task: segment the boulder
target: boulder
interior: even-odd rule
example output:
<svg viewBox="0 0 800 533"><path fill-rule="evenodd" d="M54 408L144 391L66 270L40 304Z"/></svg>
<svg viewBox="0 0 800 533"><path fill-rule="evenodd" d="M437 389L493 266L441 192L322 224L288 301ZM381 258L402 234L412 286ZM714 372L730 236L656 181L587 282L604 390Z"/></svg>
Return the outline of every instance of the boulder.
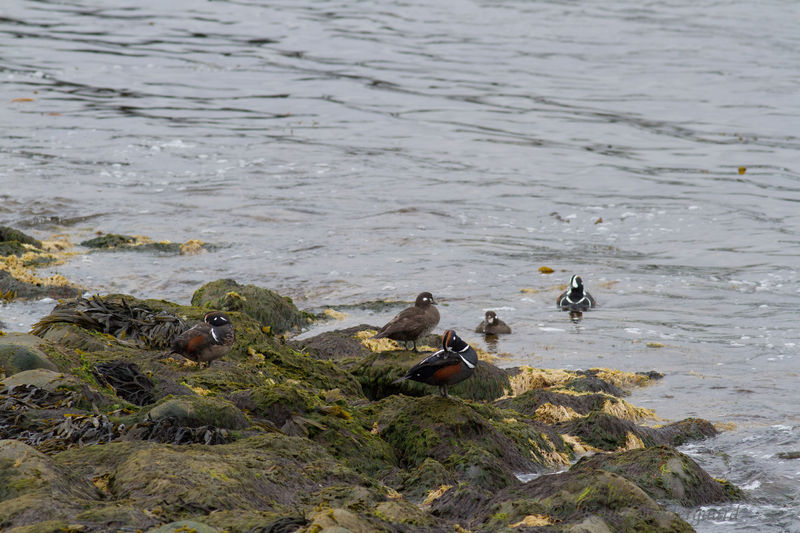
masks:
<svg viewBox="0 0 800 533"><path fill-rule="evenodd" d="M62 388L73 390L81 388L81 382L71 375L43 368L23 371L7 377L2 380L2 384L6 387L10 389L20 385L30 385L51 392L55 392Z"/></svg>
<svg viewBox="0 0 800 533"><path fill-rule="evenodd" d="M42 368L54 371L58 370L57 366L50 361L47 356L38 346L42 340L32 335L17 333L9 333L0 337L0 375L4 374L9 376L22 371Z"/></svg>
<svg viewBox="0 0 800 533"><path fill-rule="evenodd" d="M221 398L188 395L176 397L167 397L148 411L148 416L154 420L169 418L175 419L177 423L188 427L211 426L228 429L242 429L249 426L249 422L242 412L233 404L229 401Z"/></svg>
<svg viewBox="0 0 800 533"><path fill-rule="evenodd" d="M598 454L583 458L570 469L575 472L588 472L598 469L617 474L635 483L655 500L666 501L689 507L694 506L725 503L740 500L742 496L741 491L728 482L718 481L707 474L696 462L686 455L666 446L658 446L607 454Z"/></svg>
<svg viewBox="0 0 800 533"><path fill-rule="evenodd" d="M242 285L231 279L221 279L204 285L194 293L191 305L207 309L242 312L257 320L264 327L269 328L270 332L278 335L305 327L311 322L313 315L300 311L288 297L283 297L273 291L253 285Z"/></svg>

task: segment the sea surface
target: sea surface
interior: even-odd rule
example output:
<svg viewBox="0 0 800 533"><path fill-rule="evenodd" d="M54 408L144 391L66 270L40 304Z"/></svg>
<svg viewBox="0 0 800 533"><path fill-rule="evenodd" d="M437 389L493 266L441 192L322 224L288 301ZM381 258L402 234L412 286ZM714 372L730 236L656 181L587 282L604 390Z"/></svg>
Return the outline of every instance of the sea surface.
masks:
<svg viewBox="0 0 800 533"><path fill-rule="evenodd" d="M469 341L502 354L501 364L573 368L607 367L665 373L662 382L636 391L630 399L671 421L697 415L727 428L719 437L683 448L715 477L730 479L749 495L741 505L677 510L700 531L800 531L800 459L781 459L781 453L800 451L798 376L800 357L800 3L794 0L734 1L645 0L235 1L5 0L0 9L0 221L44 239L59 233L77 243L102 231L182 242L197 238L217 246L209 253L190 256L129 252L79 254L54 270L92 290L187 302L202 283L223 277L272 288L313 309L385 298L409 301L426 289L439 300L443 328L454 328ZM573 273L580 274L600 305L577 323L555 309L555 298ZM54 305L46 302L0 306L0 319L12 330L25 330ZM473 331L487 309L494 309L515 331L490 346ZM380 325L393 315L354 308L345 319L304 333L365 322Z"/></svg>

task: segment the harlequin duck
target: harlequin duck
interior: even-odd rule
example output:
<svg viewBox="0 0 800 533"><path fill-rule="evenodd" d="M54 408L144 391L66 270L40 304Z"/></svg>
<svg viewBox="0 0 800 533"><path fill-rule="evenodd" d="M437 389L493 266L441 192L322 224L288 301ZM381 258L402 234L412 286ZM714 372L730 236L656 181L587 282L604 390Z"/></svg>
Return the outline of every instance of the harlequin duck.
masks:
<svg viewBox="0 0 800 533"><path fill-rule="evenodd" d="M478 363L477 354L473 348L456 335L455 330L446 330L442 338L442 349L427 357L407 371L403 377L395 381L395 383L408 379L431 385L439 386L441 395L448 398L447 387L459 383L472 375Z"/></svg>
<svg viewBox="0 0 800 533"><path fill-rule="evenodd" d="M212 312L205 315L204 321L183 332L172 341L172 353L177 353L193 361L209 366L210 362L220 358L226 354L234 344L235 338L234 329L228 317L223 312Z"/></svg>
<svg viewBox="0 0 800 533"><path fill-rule="evenodd" d="M436 302L430 292L422 292L417 297L414 306L403 310L385 325L380 330L373 338L387 338L405 343L409 341L413 342L413 351L417 351L416 341L421 337L430 333L439 322L440 316L435 306Z"/></svg>
<svg viewBox="0 0 800 533"><path fill-rule="evenodd" d="M557 305L561 310L568 311L585 311L595 307L596 301L585 289L581 278L576 275L572 275L570 282L569 289L559 296L557 301Z"/></svg>
<svg viewBox="0 0 800 533"><path fill-rule="evenodd" d="M511 333L511 328L504 322L498 318L495 312L490 310L485 313L485 320L483 321L477 326L475 331L479 333L483 333L488 335L509 334Z"/></svg>

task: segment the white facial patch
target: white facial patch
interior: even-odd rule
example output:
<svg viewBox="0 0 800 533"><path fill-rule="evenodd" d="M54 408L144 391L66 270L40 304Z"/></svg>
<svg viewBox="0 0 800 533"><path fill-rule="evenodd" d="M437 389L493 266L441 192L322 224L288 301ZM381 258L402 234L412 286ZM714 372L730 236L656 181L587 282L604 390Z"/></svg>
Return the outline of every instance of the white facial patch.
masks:
<svg viewBox="0 0 800 533"><path fill-rule="evenodd" d="M578 283L577 278L575 275L572 280L572 287L576 289L579 287Z"/></svg>

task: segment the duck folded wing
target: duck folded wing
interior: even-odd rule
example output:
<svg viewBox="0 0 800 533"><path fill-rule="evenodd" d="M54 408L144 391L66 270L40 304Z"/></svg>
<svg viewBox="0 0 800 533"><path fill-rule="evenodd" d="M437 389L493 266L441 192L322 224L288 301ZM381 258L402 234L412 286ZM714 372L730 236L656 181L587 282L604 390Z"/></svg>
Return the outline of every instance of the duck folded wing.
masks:
<svg viewBox="0 0 800 533"><path fill-rule="evenodd" d="M445 367L458 365L461 361L459 355L453 352L441 350L424 359L420 362L408 370L405 376L407 378L424 377L431 376L441 369Z"/></svg>
<svg viewBox="0 0 800 533"><path fill-rule="evenodd" d="M377 336L385 336L393 333L402 331L411 333L418 330L421 332L425 330L424 311L416 307L412 307L404 310L387 323L379 332Z"/></svg>

